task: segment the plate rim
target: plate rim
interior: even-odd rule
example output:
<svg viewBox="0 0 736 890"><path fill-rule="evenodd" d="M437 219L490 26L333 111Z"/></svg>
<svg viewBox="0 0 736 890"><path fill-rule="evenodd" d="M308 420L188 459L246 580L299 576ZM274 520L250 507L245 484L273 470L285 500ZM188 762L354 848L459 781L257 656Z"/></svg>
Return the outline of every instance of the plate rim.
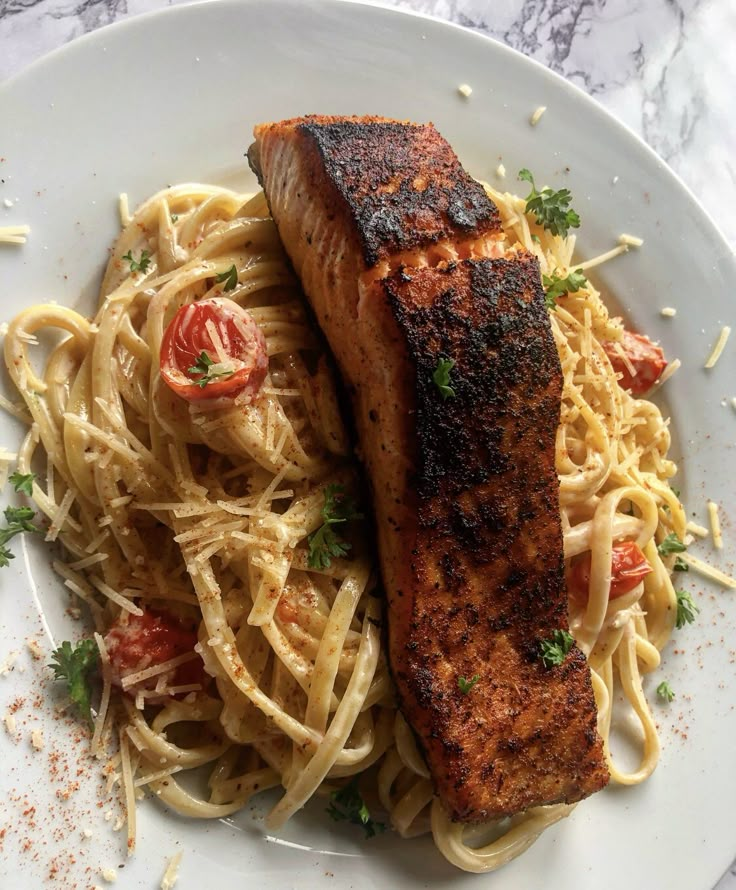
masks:
<svg viewBox="0 0 736 890"><path fill-rule="evenodd" d="M715 233L714 256L719 247L733 267L736 253L692 191L657 153L635 132L592 96L543 64L495 38L441 18L412 10L400 9L381 3L366 2L366 0L311 0L301 4L296 0L197 0L170 7L148 11L104 26L85 33L35 60L0 85L0 96L11 91L27 77L36 77L45 64L56 64L57 58L78 52L81 44L103 41L108 28L116 28L116 33L124 31L126 27L140 27L140 20L149 20L155 17L173 15L175 10L181 9L183 13L189 10L217 5L245 11L248 6L270 9L279 4L283 6L309 6L329 10L341 4L361 7L439 24L442 29L450 27L480 40L491 41L497 53L520 57L527 66L531 66L551 83L557 82L558 86L579 101L588 102L587 107L605 118L608 124L617 127L621 133L633 138L662 174L678 184L690 207L694 206L707 226L709 237Z"/></svg>

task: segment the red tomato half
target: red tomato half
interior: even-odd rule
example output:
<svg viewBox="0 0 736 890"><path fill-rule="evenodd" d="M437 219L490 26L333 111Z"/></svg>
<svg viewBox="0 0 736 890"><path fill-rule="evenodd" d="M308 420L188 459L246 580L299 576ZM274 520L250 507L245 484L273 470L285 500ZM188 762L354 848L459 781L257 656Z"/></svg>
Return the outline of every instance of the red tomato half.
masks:
<svg viewBox="0 0 736 890"><path fill-rule="evenodd" d="M622 375L620 382L622 388L630 390L632 394L636 396L641 395L648 391L663 372L667 365L662 349L651 341L648 337L625 330L620 344L636 373L633 377L623 360L614 347L613 342L607 342L603 344L614 370Z"/></svg>
<svg viewBox="0 0 736 890"><path fill-rule="evenodd" d="M195 631L186 627L171 615L145 610L142 616L129 615L127 623L118 622L110 629L105 637L105 644L110 658L114 682L119 686L125 676L163 663L184 654L192 652L197 642L197 635ZM202 660L196 658L177 666L172 685L188 685L198 683L205 685L207 681ZM138 685L144 688L153 688L159 678L154 676ZM130 691L134 694L137 689L137 684Z"/></svg>
<svg viewBox="0 0 736 890"><path fill-rule="evenodd" d="M609 599L615 599L633 590L637 585L652 569L641 550L636 543L629 541L614 544L612 549L611 582ZM574 561L570 574L570 589L573 595L578 599L586 601L589 593L591 562L591 554L587 553Z"/></svg>
<svg viewBox="0 0 736 890"><path fill-rule="evenodd" d="M246 389L253 396L259 391L267 373L268 361L265 337L249 313L233 301L226 298L213 298L186 305L178 311L164 333L161 347L160 368L162 378L176 394L190 402L223 397L235 397ZM213 326L231 367L223 370L207 323ZM192 371L198 365L202 370Z"/></svg>

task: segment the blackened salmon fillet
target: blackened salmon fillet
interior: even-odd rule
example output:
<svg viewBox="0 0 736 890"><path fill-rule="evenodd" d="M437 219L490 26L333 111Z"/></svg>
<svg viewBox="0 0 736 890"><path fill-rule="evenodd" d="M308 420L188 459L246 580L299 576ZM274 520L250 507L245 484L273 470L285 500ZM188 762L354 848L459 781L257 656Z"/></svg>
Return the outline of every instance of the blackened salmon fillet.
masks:
<svg viewBox="0 0 736 890"><path fill-rule="evenodd" d="M460 164L452 149L433 126L375 118L314 117L257 125L249 158L261 181L282 240L337 361L351 397L359 446L371 486L382 577L387 596L389 660L402 712L415 733L440 798L453 820L474 823L517 813L537 805L579 801L608 782L588 664L575 645L561 663L547 668L540 657L540 644L568 626L558 482L554 460L563 379L534 256L506 245L497 208Z"/></svg>

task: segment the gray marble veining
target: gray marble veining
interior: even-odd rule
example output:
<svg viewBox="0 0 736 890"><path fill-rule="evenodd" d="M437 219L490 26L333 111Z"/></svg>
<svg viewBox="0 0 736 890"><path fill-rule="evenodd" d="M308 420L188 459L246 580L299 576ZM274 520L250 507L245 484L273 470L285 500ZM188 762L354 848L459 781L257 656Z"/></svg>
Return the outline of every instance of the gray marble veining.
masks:
<svg viewBox="0 0 736 890"><path fill-rule="evenodd" d="M384 0L385 4L427 13L483 32L536 59L591 94L645 140L678 173L709 212L732 246L736 246L736 116L733 96L736 85L736 2L732 0ZM38 57L80 35L120 19L173 4L179 0L0 0L0 80L10 77ZM717 890L736 890L736 862L718 885Z"/></svg>

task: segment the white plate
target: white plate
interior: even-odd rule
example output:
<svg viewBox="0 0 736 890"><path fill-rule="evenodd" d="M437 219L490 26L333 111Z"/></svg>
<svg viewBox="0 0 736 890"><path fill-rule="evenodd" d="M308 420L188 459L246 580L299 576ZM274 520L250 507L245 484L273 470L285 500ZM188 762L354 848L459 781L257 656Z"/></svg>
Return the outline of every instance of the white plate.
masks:
<svg viewBox="0 0 736 890"><path fill-rule="evenodd" d="M79 39L0 88L2 199L9 198L15 207L0 210L0 223L29 222L33 230L26 247L1 249L0 260L4 315L47 298L90 307L117 223L117 194L126 190L134 204L168 183L194 179L244 187L251 184L244 157L254 122L309 113L373 113L435 122L474 174L490 179L501 157L516 189L515 171L527 165L541 182L570 186L583 221L579 256L588 256L610 247L621 230L643 236L645 247L603 267L597 280L618 297L632 324L662 341L669 355L681 357L684 367L665 388L674 413L675 457L682 460L683 496L697 520L704 523L707 494L722 502L726 541L731 544L736 491L733 457L736 417L727 401L736 394L736 353L733 341L713 372L701 368L723 323L736 320L732 293L736 264L729 248L686 190L655 155L585 95L547 70L502 45L439 22L358 4L226 0L144 16ZM124 888L157 888L167 855L185 850L179 889L236 885L265 888L408 887L512 886L518 890L638 887L709 890L736 853L732 809L736 796L734 680L734 596L685 576L702 609L697 625L681 631L666 653L663 672L678 694L672 706L655 705L664 744L662 762L651 780L639 788L609 790L586 802L499 876L469 879L446 864L427 839L407 843L387 835L369 842L327 819L319 802L294 819L279 838L265 838L257 818L263 803L228 824L186 822L150 802L139 808L139 852L126 863L121 840L96 806L94 768L88 765L67 802L56 796L72 782L81 748L69 745L72 725L50 719L42 662L32 662L24 640L36 637L45 648L80 631L63 613L66 598L42 546L24 543L14 563L0 573L0 664L11 649L22 650L13 672L0 679L0 717L19 695L18 743L0 733L0 831L6 827L0 875L2 887L38 886L53 864L60 868L57 886L104 884L97 869L112 866ZM20 428L4 417L0 419L0 445L15 446ZM32 727L43 728L47 747L35 754L28 740ZM527 120L540 103L549 108L536 129ZM661 319L660 307L677 307L676 319ZM468 101L456 91L464 81L474 88ZM52 753L60 754L55 778L49 775ZM695 551L713 561L708 544Z"/></svg>

